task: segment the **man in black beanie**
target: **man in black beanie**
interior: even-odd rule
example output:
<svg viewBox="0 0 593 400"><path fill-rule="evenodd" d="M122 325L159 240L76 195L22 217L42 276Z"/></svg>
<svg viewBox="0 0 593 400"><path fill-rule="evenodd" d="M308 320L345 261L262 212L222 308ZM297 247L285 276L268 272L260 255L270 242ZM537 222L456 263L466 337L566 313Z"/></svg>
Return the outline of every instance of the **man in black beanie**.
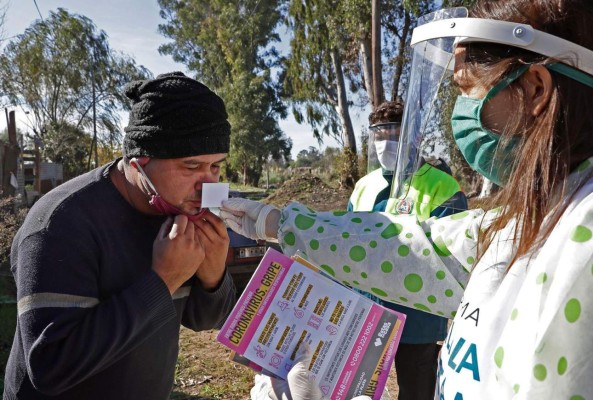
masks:
<svg viewBox="0 0 593 400"><path fill-rule="evenodd" d="M124 90L133 103L124 141L124 157L65 183L41 198L31 210L12 243L11 266L18 288L18 318L16 335L6 370L4 399L66 399L105 400L124 399L167 400L172 388L177 355L180 324L196 331L219 326L234 304L235 288L224 266L229 240L224 222L208 211L201 209L201 190L203 182L218 182L221 165L229 149L230 129L223 101L203 84L178 72L159 76L155 79L130 83Z"/></svg>

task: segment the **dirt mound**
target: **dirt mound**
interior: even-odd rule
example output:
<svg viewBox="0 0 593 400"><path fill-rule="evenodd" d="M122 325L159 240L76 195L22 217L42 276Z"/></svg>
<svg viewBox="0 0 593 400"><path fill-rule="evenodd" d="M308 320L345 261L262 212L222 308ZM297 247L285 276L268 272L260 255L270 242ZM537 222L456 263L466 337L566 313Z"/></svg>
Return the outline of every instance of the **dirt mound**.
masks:
<svg viewBox="0 0 593 400"><path fill-rule="evenodd" d="M345 210L347 205L351 190L342 188L336 183L336 185L329 185L324 182L318 177L311 174L304 174L293 177L286 181L271 195L264 199L264 202L280 207L283 207L291 201L297 201L318 211Z"/></svg>

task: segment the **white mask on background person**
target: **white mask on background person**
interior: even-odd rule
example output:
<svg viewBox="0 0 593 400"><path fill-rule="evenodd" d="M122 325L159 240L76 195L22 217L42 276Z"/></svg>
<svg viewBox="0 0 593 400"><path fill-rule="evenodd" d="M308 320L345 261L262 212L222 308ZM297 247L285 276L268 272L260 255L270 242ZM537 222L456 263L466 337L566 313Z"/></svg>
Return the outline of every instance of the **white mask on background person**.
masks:
<svg viewBox="0 0 593 400"><path fill-rule="evenodd" d="M394 171L397 159L398 141L388 140L383 140L379 141L374 142L378 160L384 170Z"/></svg>

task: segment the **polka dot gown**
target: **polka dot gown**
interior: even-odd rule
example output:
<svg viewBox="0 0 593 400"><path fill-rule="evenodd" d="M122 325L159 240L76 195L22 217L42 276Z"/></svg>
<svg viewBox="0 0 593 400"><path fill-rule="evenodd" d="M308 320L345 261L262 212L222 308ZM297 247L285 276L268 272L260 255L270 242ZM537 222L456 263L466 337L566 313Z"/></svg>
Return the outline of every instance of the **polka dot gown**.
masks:
<svg viewBox="0 0 593 400"><path fill-rule="evenodd" d="M501 230L484 256L476 263L476 241L479 231L490 224L500 210L471 210L439 220L431 219L419 224L414 216L373 213L316 212L298 203L292 203L283 210L279 239L284 252L291 255L299 251L338 281L374 294L385 300L454 319L442 350L439 366L439 397L444 400L491 399L540 399L593 400L593 259L593 180L589 180L574 196L567 196L568 208L539 251L519 259L510 270L508 264L515 253L512 242L516 222ZM571 194L592 172L591 161L586 161L570 178L568 187Z"/></svg>

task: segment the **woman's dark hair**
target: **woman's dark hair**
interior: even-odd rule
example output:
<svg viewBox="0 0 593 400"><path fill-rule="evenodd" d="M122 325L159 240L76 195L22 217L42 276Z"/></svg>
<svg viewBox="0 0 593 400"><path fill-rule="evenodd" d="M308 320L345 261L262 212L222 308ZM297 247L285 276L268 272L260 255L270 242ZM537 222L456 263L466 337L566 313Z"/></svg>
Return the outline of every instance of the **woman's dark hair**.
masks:
<svg viewBox="0 0 593 400"><path fill-rule="evenodd" d="M567 176L593 154L593 88L552 71L553 90L547 108L536 117L528 115L525 108L525 96L520 84L522 77L509 86L512 95L519 108L503 132L503 142L513 134L522 138L514 156L513 172L504 188L489 202L492 207L501 206L500 216L481 235L478 248L480 258L492 243L496 233L514 219L518 221L513 235L517 251L509 267L520 257L529 254L541 246L567 207L561 201L568 193ZM470 17L510 21L529 25L538 30L560 37L589 49L593 49L593 0L480 0L470 12ZM466 46L465 65L470 76L483 77L481 84L491 85L507 74L525 64L547 64L558 61L526 50L497 44L473 43Z"/></svg>

